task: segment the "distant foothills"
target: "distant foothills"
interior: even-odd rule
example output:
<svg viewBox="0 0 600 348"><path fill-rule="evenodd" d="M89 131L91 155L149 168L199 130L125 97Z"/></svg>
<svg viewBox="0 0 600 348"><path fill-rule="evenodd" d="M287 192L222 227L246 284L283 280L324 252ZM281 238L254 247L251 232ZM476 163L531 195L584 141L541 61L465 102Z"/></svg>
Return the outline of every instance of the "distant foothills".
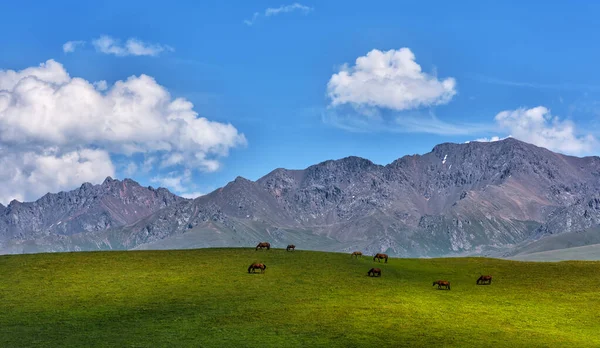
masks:
<svg viewBox="0 0 600 348"><path fill-rule="evenodd" d="M587 246L587 255L596 255L595 244L600 243L600 158L567 156L511 138L493 142L446 143L435 146L428 154L402 157L383 167L357 156L326 161L301 170L276 169L255 182L239 177L225 186L193 200L180 197L163 188L143 187L131 179L115 180L109 177L100 185L85 183L73 191L47 194L36 201L24 203L13 201L6 207L0 205L0 253L5 254L67 251L165 249L220 247L253 247L264 240L277 249L293 243L299 249L347 252L358 250L370 255L381 252L398 257L426 257L480 255L499 257L527 258Z"/></svg>

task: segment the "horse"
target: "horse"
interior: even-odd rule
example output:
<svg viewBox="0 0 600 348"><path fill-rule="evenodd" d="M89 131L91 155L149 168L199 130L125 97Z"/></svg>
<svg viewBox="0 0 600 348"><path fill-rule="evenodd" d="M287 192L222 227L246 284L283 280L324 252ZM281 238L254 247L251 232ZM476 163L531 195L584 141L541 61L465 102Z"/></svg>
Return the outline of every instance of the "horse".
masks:
<svg viewBox="0 0 600 348"><path fill-rule="evenodd" d="M388 259L388 254L378 253L373 257L373 261L377 260L376 259L380 262L381 262L381 259L385 259L385 263L387 263Z"/></svg>
<svg viewBox="0 0 600 348"><path fill-rule="evenodd" d="M266 248L268 250L270 250L270 243L266 242L259 242L261 243L257 243L259 244L257 245L255 250Z"/></svg>
<svg viewBox="0 0 600 348"><path fill-rule="evenodd" d="M294 245L288 245L286 249L286 251L294 251L296 246Z"/></svg>
<svg viewBox="0 0 600 348"><path fill-rule="evenodd" d="M372 277L376 275L379 276L381 276L381 269L379 268L372 268L368 271L367 275Z"/></svg>
<svg viewBox="0 0 600 348"><path fill-rule="evenodd" d="M266 268L267 268L265 264L261 263L254 263L250 265L248 269L248 273L254 273L256 269L260 269L263 274ZM252 269L252 272L251 271Z"/></svg>
<svg viewBox="0 0 600 348"><path fill-rule="evenodd" d="M484 284L491 284L492 278L492 276L490 275L482 275L478 278L477 283L477 285Z"/></svg>
<svg viewBox="0 0 600 348"><path fill-rule="evenodd" d="M433 282L433 286L438 285L438 289L442 289L444 287L448 290L450 290L450 282L445 280L438 280Z"/></svg>
<svg viewBox="0 0 600 348"><path fill-rule="evenodd" d="M362 255L362 252L358 251L354 251L351 255L351 257L357 256L356 257L357 259L360 255L362 258L363 253Z"/></svg>

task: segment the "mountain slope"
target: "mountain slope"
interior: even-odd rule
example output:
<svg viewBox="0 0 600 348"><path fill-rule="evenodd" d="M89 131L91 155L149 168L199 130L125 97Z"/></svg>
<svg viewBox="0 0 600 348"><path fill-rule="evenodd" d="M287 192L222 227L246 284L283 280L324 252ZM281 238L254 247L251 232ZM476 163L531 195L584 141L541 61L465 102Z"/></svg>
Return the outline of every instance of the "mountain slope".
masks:
<svg viewBox="0 0 600 348"><path fill-rule="evenodd" d="M78 234L50 231L45 234L19 235L18 242L7 243L4 252L19 252L19 245L28 245L29 250L78 250L152 248L156 249L219 246L249 246L266 239L281 247L290 242L315 250L347 251L358 249L368 253L380 252L411 257L470 254L499 255L550 235L586 229L600 224L600 198L593 193L600 191L600 158L566 156L511 138L495 142L458 144L446 143L437 145L428 154L405 156L385 166L354 156L322 162L302 170L276 169L254 182L240 177L221 188L194 200L186 200L173 197L159 205L156 211L145 210L126 221L125 214L110 225L98 223L77 226ZM102 205L106 215L112 210Z"/></svg>
<svg viewBox="0 0 600 348"><path fill-rule="evenodd" d="M0 211L0 246L19 240L27 240L61 236L68 236L83 232L92 232L101 231L130 224L161 209L186 200L171 193L167 189L161 188L157 189L143 187L131 179L120 181L109 177L100 185L94 185L86 183L76 190L54 194L47 194L35 202L22 203L14 200L6 207L2 207Z"/></svg>

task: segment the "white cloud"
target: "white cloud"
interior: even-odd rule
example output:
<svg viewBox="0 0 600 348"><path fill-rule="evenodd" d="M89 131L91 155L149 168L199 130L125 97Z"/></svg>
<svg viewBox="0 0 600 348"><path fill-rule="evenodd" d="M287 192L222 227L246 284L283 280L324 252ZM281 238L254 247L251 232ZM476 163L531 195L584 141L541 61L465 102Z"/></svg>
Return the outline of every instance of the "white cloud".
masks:
<svg viewBox="0 0 600 348"><path fill-rule="evenodd" d="M499 127L508 131L514 137L520 140L534 144L551 150L569 154L586 154L590 153L597 148L598 142L592 135L580 135L576 129L575 124L569 120L561 120L557 117L552 116L550 112L546 107L539 106L530 109L522 108L511 110L502 111L496 115L495 119Z"/></svg>
<svg viewBox="0 0 600 348"><path fill-rule="evenodd" d="M154 156L149 156L144 159L141 170L145 173L147 173L151 171L153 167L153 165L157 162L157 158Z"/></svg>
<svg viewBox="0 0 600 348"><path fill-rule="evenodd" d="M104 91L104 90L108 89L108 85L106 81L105 80L101 80L101 81L94 82L93 85L96 89L100 91Z"/></svg>
<svg viewBox="0 0 600 348"><path fill-rule="evenodd" d="M354 67L343 66L339 73L334 74L330 79L327 86L327 92L333 106L348 104L358 107L374 107L387 108L399 111L448 103L456 93L456 82L454 78L448 78L440 80L435 76L422 72L420 65L416 63L414 53L408 48L402 48L398 50L390 50L385 52L375 49L371 51L365 56L357 58Z"/></svg>
<svg viewBox="0 0 600 348"><path fill-rule="evenodd" d="M493 136L490 138L485 137L483 138L479 138L474 141L479 142L494 142L506 139L512 137L510 134L509 136L505 137Z"/></svg>
<svg viewBox="0 0 600 348"><path fill-rule="evenodd" d="M437 118L432 112L382 112L381 110L374 108L362 110L341 109L337 108L331 108L321 113L321 120L325 123L344 130L357 133L374 132L403 133L424 133L442 135L464 135L491 131L490 125L469 123L450 123Z"/></svg>
<svg viewBox="0 0 600 348"><path fill-rule="evenodd" d="M135 174L136 174L139 169L138 165L134 162L130 162L125 168L124 172L127 177L131 177Z"/></svg>
<svg viewBox="0 0 600 348"><path fill-rule="evenodd" d="M13 199L21 201L39 198L48 192L57 192L61 190L74 188L84 182L99 183L108 176L114 176L115 170L109 155L106 151L98 150L84 149L61 153L57 148L39 148L27 150L4 148L0 150L0 180L4 183L0 187L0 202L6 204Z"/></svg>
<svg viewBox="0 0 600 348"><path fill-rule="evenodd" d="M180 193L187 191L186 183L189 183L191 179L191 170L186 170L181 174L175 172L171 172L166 176L156 176L150 179L152 183L157 183L161 186L173 189L175 192Z"/></svg>
<svg viewBox="0 0 600 348"><path fill-rule="evenodd" d="M155 166L165 153L169 153L169 157L160 163L167 168L174 165L188 169L211 171L219 169L219 158L228 155L230 149L247 144L245 137L233 125L211 121L198 115L189 101L181 98L173 99L167 90L148 75L132 76L125 80L116 82L106 90L83 79L70 76L61 64L51 59L39 66L18 71L0 70L0 146L3 151L16 157L26 154L33 158L40 156L44 161L31 159L27 163L14 160L12 164L4 167L13 170L13 176L4 176L4 185L0 186L0 200L10 196L36 200L40 191L71 188L84 181L94 182L94 178L103 178L115 172L109 157L89 157L93 154L119 154L127 156L137 153L143 153L146 159L141 169L146 170ZM46 170L48 178L54 178L54 183L41 185L42 189L38 192L24 184L23 177L30 178L32 173L40 173ZM45 165L49 158L55 158L59 161L73 161L68 155L78 154L89 160L76 162L72 165L49 167ZM70 176L69 172L91 167L99 169L89 173L82 172L80 180ZM61 180L61 175L70 179Z"/></svg>
<svg viewBox="0 0 600 348"><path fill-rule="evenodd" d="M277 15L281 13L287 13L295 11L300 11L304 13L304 14L308 14L310 11L314 10L314 8L297 3L293 3L295 4L285 6L281 6L278 8L267 8L265 11L265 16L270 16Z"/></svg>
<svg viewBox="0 0 600 348"><path fill-rule="evenodd" d="M375 49L356 59L354 66L343 65L338 72L332 75L327 85L327 94L330 99L330 104L322 116L323 121L344 130L358 132L370 132L425 133L447 135L473 134L488 129L489 125L466 123L453 123L437 118L431 107L448 102L457 94L455 78L438 79L435 73L429 74L423 72L412 51L408 47L397 50L382 51Z"/></svg>
<svg viewBox="0 0 600 348"><path fill-rule="evenodd" d="M164 176L155 176L149 180L154 183L156 183L160 186L169 188L175 193L181 197L193 199L198 197L204 195L201 191L192 191L197 188L192 181L192 175L191 171L186 169L181 173L173 171Z"/></svg>
<svg viewBox="0 0 600 348"><path fill-rule="evenodd" d="M76 50L77 46L81 46L85 44L85 41L79 41L81 40L77 41L69 41L64 44L63 45L63 51L66 53L74 52Z"/></svg>
<svg viewBox="0 0 600 348"><path fill-rule="evenodd" d="M167 45L153 44L144 42L135 38L129 38L123 46L119 40L106 35L104 35L92 41L96 51L107 54L112 54L116 56L127 56L131 55L138 56L156 56L165 51L174 51L174 49Z"/></svg>
<svg viewBox="0 0 600 348"><path fill-rule="evenodd" d="M288 13L298 11L306 15L307 14L314 10L314 8L304 5L297 3L289 5L281 6L277 8L267 8L264 12L264 16L267 17L274 16L283 13ZM252 26L254 23L261 15L259 12L254 12L252 19L243 21L247 26Z"/></svg>
<svg viewBox="0 0 600 348"><path fill-rule="evenodd" d="M194 199L201 196L205 195L204 193L200 192L189 192L191 193L186 193L181 195L181 197L192 199Z"/></svg>

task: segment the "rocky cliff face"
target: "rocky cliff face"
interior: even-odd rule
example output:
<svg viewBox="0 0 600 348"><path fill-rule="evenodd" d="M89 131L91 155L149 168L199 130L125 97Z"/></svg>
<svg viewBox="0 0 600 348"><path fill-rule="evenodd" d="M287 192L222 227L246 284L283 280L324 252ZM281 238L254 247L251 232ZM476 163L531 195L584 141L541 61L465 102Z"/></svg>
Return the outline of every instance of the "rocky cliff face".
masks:
<svg viewBox="0 0 600 348"><path fill-rule="evenodd" d="M34 239L50 236L66 236L78 233L101 231L130 224L159 210L186 200L171 193L167 189L161 188L157 189L141 187L137 182L127 179L120 181L109 177L100 185L94 185L86 183L76 190L54 194L47 194L35 202L22 203L14 200L6 207L0 208L0 243L12 240Z"/></svg>
<svg viewBox="0 0 600 348"><path fill-rule="evenodd" d="M510 138L499 142L437 145L428 154L403 157L385 166L357 157L326 161L301 170L276 169L255 182L239 177L222 188L192 201L133 185L133 181L114 182L109 180L98 187L88 185L70 193L47 196L21 210L18 216L0 223L5 239L24 240L44 237L44 250L51 249L56 235L63 236L60 250L80 248L84 240L88 248L149 248L213 246L250 246L263 239L282 246L291 241L311 249L343 251L358 249L370 253L382 251L401 256L431 256L503 252L516 245L548 235L588 228L600 224L600 199L596 194L600 188L600 157L579 158L563 155ZM26 203L12 203L4 211L11 211ZM56 227L59 222L73 221L66 227Z"/></svg>

